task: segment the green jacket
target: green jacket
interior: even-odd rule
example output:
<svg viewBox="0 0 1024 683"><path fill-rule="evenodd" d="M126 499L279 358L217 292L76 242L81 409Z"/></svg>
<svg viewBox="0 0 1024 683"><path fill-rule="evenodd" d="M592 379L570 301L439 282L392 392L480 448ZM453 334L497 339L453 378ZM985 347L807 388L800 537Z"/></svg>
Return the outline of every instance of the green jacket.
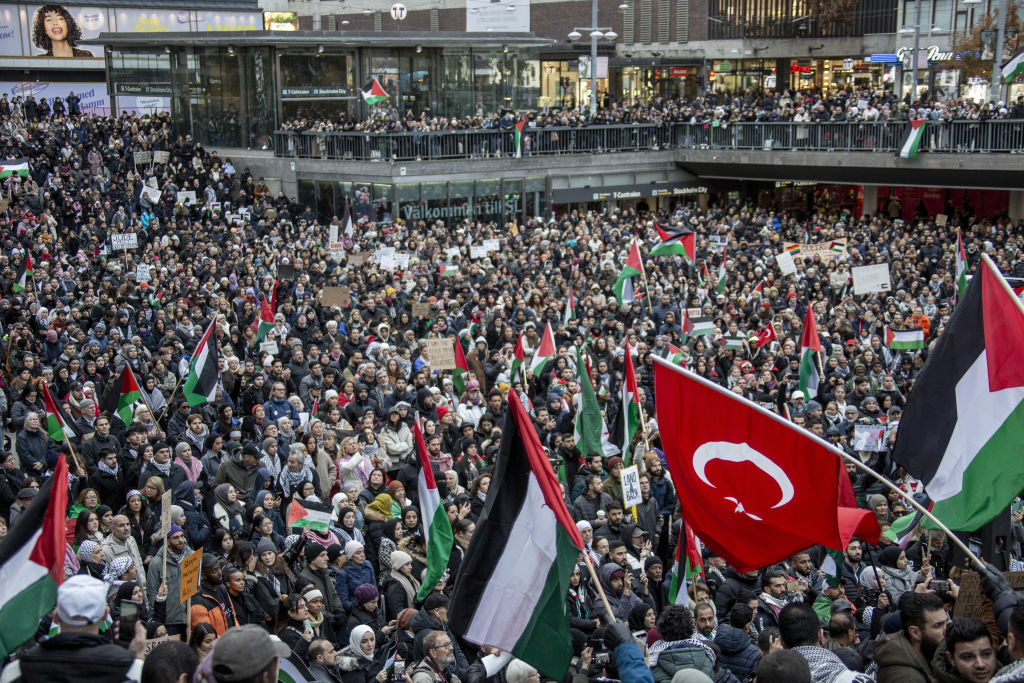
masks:
<svg viewBox="0 0 1024 683"><path fill-rule="evenodd" d="M878 668L877 683L938 683L929 663L915 651L909 641L902 632L888 636L878 643L875 652L875 657Z"/></svg>

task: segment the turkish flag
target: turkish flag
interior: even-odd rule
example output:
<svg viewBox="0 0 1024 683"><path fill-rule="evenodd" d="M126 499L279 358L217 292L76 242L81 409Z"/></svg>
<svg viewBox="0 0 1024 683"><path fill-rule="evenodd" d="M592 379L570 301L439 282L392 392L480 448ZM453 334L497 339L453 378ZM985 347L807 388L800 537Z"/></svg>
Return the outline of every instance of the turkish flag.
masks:
<svg viewBox="0 0 1024 683"><path fill-rule="evenodd" d="M681 368L655 359L655 393L660 435L673 480L677 488L684 518L708 545L740 572L768 566L816 544L843 550L853 532L877 539L878 529L869 511L839 507L849 501L849 481L841 457L825 442L779 416L715 384Z"/></svg>

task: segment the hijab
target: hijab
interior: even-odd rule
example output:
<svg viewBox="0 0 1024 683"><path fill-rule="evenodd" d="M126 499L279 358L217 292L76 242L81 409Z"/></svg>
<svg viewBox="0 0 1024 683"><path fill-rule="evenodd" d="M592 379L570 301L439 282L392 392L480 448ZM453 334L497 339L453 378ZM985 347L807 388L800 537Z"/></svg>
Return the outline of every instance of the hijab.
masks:
<svg viewBox="0 0 1024 683"><path fill-rule="evenodd" d="M373 629L366 625L361 624L354 627L349 637L349 647L357 658L368 660L373 660L373 654L368 655L362 651L360 644L364 635L368 633L373 634Z"/></svg>
<svg viewBox="0 0 1024 683"><path fill-rule="evenodd" d="M225 483L217 486L214 490L214 494L218 502L231 517L238 516L242 516L243 512L243 507L238 500L236 495L236 500L232 502L228 500L228 490L233 485Z"/></svg>
<svg viewBox="0 0 1024 683"><path fill-rule="evenodd" d="M385 493L381 493L376 496L372 503L367 506L367 509L371 509L384 516L385 519L391 519L392 516L391 511L393 503L391 496Z"/></svg>

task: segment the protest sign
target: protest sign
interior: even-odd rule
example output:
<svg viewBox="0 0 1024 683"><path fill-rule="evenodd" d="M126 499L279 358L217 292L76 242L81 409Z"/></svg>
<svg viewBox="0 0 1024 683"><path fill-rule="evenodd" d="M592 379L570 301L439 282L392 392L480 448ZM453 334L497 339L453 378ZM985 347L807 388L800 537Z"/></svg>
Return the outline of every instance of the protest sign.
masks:
<svg viewBox="0 0 1024 683"><path fill-rule="evenodd" d="M853 447L855 451L882 452L886 450L885 443L885 439L886 429L885 425L867 424L856 424L854 432Z"/></svg>
<svg viewBox="0 0 1024 683"><path fill-rule="evenodd" d="M431 369L437 370L456 369L454 347L457 340L453 337L439 339L429 339L425 340L425 348Z"/></svg>
<svg viewBox="0 0 1024 683"><path fill-rule="evenodd" d="M149 164L152 160L152 152L148 151L136 151L133 156L134 162L136 166Z"/></svg>
<svg viewBox="0 0 1024 683"><path fill-rule="evenodd" d="M776 260L781 272L784 276L795 274L797 271L792 255L786 252L781 253L776 255Z"/></svg>
<svg viewBox="0 0 1024 683"><path fill-rule="evenodd" d="M195 191L187 190L189 191L178 191L176 194L176 201L186 206L190 206L197 203Z"/></svg>
<svg viewBox="0 0 1024 683"><path fill-rule="evenodd" d="M470 257L473 259L478 259L485 258L487 254L486 248L482 246L472 245L470 248Z"/></svg>
<svg viewBox="0 0 1024 683"><path fill-rule="evenodd" d="M633 464L632 466L621 469L621 480L624 502L624 507L628 509L636 505L642 504L642 496L640 488L638 466Z"/></svg>
<svg viewBox="0 0 1024 683"><path fill-rule="evenodd" d="M111 235L111 248L115 251L121 250L134 249L138 247L138 239L136 233L120 233Z"/></svg>
<svg viewBox="0 0 1024 683"><path fill-rule="evenodd" d="M150 279L150 266L146 264L140 264L136 266L136 281L141 283L142 282L148 282Z"/></svg>
<svg viewBox="0 0 1024 683"><path fill-rule="evenodd" d="M321 301L324 306L331 307L347 308L351 302L350 290L348 286L334 286L330 287L324 287L321 293Z"/></svg>
<svg viewBox="0 0 1024 683"><path fill-rule="evenodd" d="M852 272L855 295L860 295L873 293L886 292L891 290L889 265L886 263L876 265L853 267Z"/></svg>
<svg viewBox="0 0 1024 683"><path fill-rule="evenodd" d="M412 303L412 314L413 318L427 318L430 314L430 303Z"/></svg>
<svg viewBox="0 0 1024 683"><path fill-rule="evenodd" d="M275 340L266 340L260 343L260 351L268 354L272 356L276 356L279 352L279 346Z"/></svg>
<svg viewBox="0 0 1024 683"><path fill-rule="evenodd" d="M169 161L170 151L157 151L153 153L153 159L155 163L163 164Z"/></svg>
<svg viewBox="0 0 1024 683"><path fill-rule="evenodd" d="M500 243L500 239L484 239L483 242L483 246L486 251L501 251Z"/></svg>
<svg viewBox="0 0 1024 683"><path fill-rule="evenodd" d="M203 552L202 547L183 559L180 565L180 575L179 602L184 603L199 591L200 568Z"/></svg>

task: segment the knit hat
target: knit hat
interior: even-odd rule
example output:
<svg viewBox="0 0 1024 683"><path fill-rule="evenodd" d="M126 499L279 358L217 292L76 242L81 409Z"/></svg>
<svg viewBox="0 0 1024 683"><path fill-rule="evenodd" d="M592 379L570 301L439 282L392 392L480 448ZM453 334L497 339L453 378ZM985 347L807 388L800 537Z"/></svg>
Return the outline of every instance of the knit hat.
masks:
<svg viewBox="0 0 1024 683"><path fill-rule="evenodd" d="M369 583L365 583L358 586L354 591L353 595L356 603L362 605L373 600L379 596L379 593L376 587Z"/></svg>
<svg viewBox="0 0 1024 683"><path fill-rule="evenodd" d="M414 608L406 608L399 613L397 617L397 625L403 630L407 628L415 615L418 613Z"/></svg>
<svg viewBox="0 0 1024 683"><path fill-rule="evenodd" d="M304 553L307 563L314 561L319 555L325 551L324 547L315 543L310 542L305 545Z"/></svg>
<svg viewBox="0 0 1024 683"><path fill-rule="evenodd" d="M179 532L183 532L182 528L176 524L172 522L170 527L170 531L168 532L167 537L168 538Z"/></svg>
<svg viewBox="0 0 1024 683"><path fill-rule="evenodd" d="M440 593L431 593L426 599L423 606L428 611L440 608L448 608L450 603L447 597Z"/></svg>
<svg viewBox="0 0 1024 683"><path fill-rule="evenodd" d="M354 554L364 547L359 541L351 540L346 543L344 547L344 551L347 557L350 559L354 556Z"/></svg>
<svg viewBox="0 0 1024 683"><path fill-rule="evenodd" d="M622 464L623 462L621 457L617 456L613 456L609 458L606 464L607 471L611 471L616 464Z"/></svg>
<svg viewBox="0 0 1024 683"><path fill-rule="evenodd" d="M439 420L448 414L449 410L443 406L438 406L436 409L438 416Z"/></svg>
<svg viewBox="0 0 1024 683"><path fill-rule="evenodd" d="M308 602L314 599L318 598L323 599L323 595L321 591L315 588L308 588L303 594L303 598Z"/></svg>
<svg viewBox="0 0 1024 683"><path fill-rule="evenodd" d="M645 560L644 567L645 572L653 566L658 565L663 565L662 561L659 557L655 556L650 556Z"/></svg>
<svg viewBox="0 0 1024 683"><path fill-rule="evenodd" d="M277 549L272 541L267 538L261 538L258 543L256 549L256 556L259 557L266 552L272 552L277 553Z"/></svg>
<svg viewBox="0 0 1024 683"><path fill-rule="evenodd" d="M410 554L400 550L391 551L390 558L393 571L398 571L404 566L412 562L412 559Z"/></svg>
<svg viewBox="0 0 1024 683"><path fill-rule="evenodd" d="M332 564L339 557L344 554L344 548L339 544L334 543L328 546L327 550L329 560Z"/></svg>

